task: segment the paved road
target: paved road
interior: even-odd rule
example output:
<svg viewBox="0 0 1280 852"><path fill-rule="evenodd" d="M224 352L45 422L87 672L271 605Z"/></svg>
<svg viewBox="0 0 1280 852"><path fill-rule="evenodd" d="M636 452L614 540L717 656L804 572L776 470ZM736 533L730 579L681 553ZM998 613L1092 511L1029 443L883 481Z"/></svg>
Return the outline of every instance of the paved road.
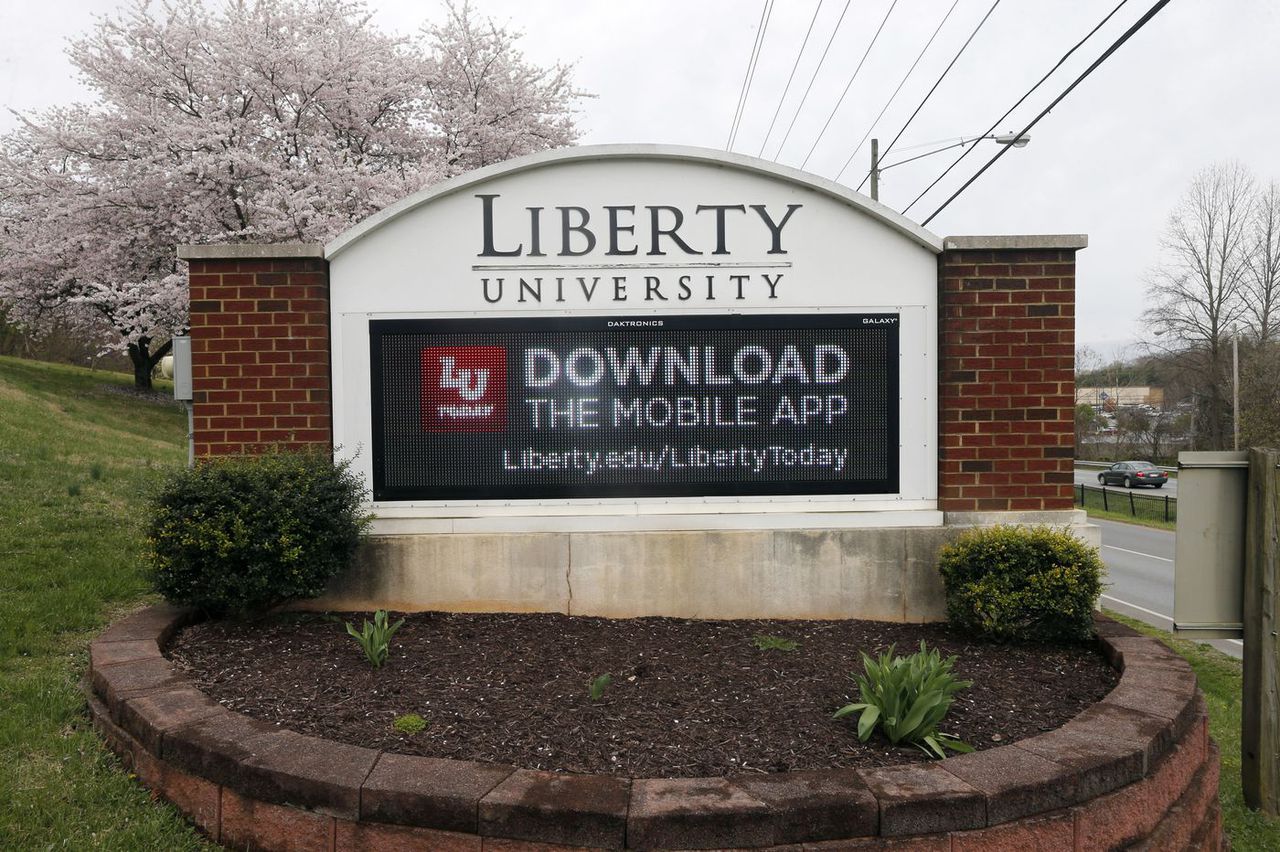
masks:
<svg viewBox="0 0 1280 852"><path fill-rule="evenodd" d="M1095 487L1100 487L1097 478L1100 468L1076 468L1074 480L1077 485L1083 484ZM1160 496L1167 495L1177 498L1177 478L1171 478L1164 486L1158 489L1150 488L1144 488L1134 489L1136 493ZM1107 486L1108 490L1124 492L1128 490L1122 486Z"/></svg>
<svg viewBox="0 0 1280 852"><path fill-rule="evenodd" d="M1173 585L1175 533L1130 524L1090 519L1102 529L1102 558L1107 567L1110 586L1104 593L1102 603L1106 607L1166 630L1171 629L1174 593ZM1216 640L1209 643L1233 657L1241 658L1243 645L1237 640Z"/></svg>

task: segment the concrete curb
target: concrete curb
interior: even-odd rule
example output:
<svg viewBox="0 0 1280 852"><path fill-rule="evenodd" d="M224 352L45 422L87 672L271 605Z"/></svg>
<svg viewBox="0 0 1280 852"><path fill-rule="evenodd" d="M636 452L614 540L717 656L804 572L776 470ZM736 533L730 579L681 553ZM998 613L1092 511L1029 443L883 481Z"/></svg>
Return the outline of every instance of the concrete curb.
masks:
<svg viewBox="0 0 1280 852"><path fill-rule="evenodd" d="M161 606L142 610L115 623L91 644L86 693L96 729L147 787L175 804L216 842L265 849L723 849L727 848L862 849L1116 848L1138 843L1149 849L1221 849L1217 750L1209 737L1204 703L1188 664L1164 646L1107 619L1099 619L1099 642L1122 676L1114 691L1061 728L1017 743L933 763L863 770L808 771L728 778L639 779L537 772L512 767L378 752L282 730L226 710L192 686L162 655L166 642L193 617L186 611Z"/></svg>

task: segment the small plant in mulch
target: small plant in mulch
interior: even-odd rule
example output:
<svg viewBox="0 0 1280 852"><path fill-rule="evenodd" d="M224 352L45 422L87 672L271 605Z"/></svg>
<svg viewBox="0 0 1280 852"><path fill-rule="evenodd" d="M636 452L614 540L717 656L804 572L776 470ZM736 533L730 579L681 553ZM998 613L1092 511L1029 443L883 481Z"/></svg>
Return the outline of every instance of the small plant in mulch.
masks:
<svg viewBox="0 0 1280 852"><path fill-rule="evenodd" d="M590 700L594 702L598 701L603 697L604 693L612 682L612 676L608 672L593 679L589 686L588 692Z"/></svg>
<svg viewBox="0 0 1280 852"><path fill-rule="evenodd" d="M405 734L412 735L419 733L426 729L428 725L428 721L420 715L415 713L409 713L397 717L393 723L393 728L397 731Z"/></svg>
<svg viewBox="0 0 1280 852"><path fill-rule="evenodd" d="M862 657L865 674L852 676L860 691L861 702L848 704L835 712L836 718L859 713L857 730L860 741L865 742L878 727L894 746L904 742L916 746L932 757L946 758L946 751L971 752L973 748L959 739L939 731L939 726L951 705L954 692L973 686L972 682L957 679L952 672L956 657L942 659L936 650L929 650L922 639L919 652L906 657L895 656L893 645L876 660L863 653Z"/></svg>
<svg viewBox="0 0 1280 852"><path fill-rule="evenodd" d="M763 651L776 650L787 652L795 651L799 645L796 641L773 635L757 635L752 637L752 642L756 648Z"/></svg>
<svg viewBox="0 0 1280 852"><path fill-rule="evenodd" d="M346 632L359 644L366 658L375 669L380 668L388 658L391 639L404 623L406 619L402 618L390 624L388 613L384 610L378 610L374 615L373 623L365 619L361 630L357 631L349 621L345 623Z"/></svg>

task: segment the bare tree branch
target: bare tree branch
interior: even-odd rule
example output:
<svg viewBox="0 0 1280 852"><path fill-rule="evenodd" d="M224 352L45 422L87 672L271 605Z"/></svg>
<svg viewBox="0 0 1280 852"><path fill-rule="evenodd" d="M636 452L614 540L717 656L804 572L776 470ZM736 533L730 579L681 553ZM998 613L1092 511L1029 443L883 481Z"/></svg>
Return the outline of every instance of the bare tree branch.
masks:
<svg viewBox="0 0 1280 852"><path fill-rule="evenodd" d="M1163 257L1159 266L1148 275L1148 291L1152 303L1143 316L1158 334L1165 335L1170 349L1183 352L1186 369L1197 375L1197 413L1195 427L1198 447L1221 450L1230 446L1230 400L1224 388L1230 386L1225 345L1237 324L1247 316L1246 285L1249 269L1250 239L1255 227L1256 190L1252 175L1239 163L1229 162L1214 165L1197 174L1170 217L1162 243Z"/></svg>

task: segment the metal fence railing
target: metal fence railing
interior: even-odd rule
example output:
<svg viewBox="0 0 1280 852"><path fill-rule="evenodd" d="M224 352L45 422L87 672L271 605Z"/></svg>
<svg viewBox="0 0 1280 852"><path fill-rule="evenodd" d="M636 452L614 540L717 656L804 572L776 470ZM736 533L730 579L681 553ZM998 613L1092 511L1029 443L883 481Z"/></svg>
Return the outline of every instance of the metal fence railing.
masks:
<svg viewBox="0 0 1280 852"><path fill-rule="evenodd" d="M1177 498L1167 494L1163 495L1137 494L1133 490L1119 491L1080 484L1075 486L1075 504L1087 510L1091 508L1128 514L1134 517L1175 523L1177 515Z"/></svg>
<svg viewBox="0 0 1280 852"><path fill-rule="evenodd" d="M1082 460L1078 459L1073 462L1074 466L1078 468L1101 469L1110 468L1113 462L1106 461L1100 461ZM1172 474L1176 474L1179 469L1175 466L1163 466L1157 465L1158 469L1163 470Z"/></svg>

